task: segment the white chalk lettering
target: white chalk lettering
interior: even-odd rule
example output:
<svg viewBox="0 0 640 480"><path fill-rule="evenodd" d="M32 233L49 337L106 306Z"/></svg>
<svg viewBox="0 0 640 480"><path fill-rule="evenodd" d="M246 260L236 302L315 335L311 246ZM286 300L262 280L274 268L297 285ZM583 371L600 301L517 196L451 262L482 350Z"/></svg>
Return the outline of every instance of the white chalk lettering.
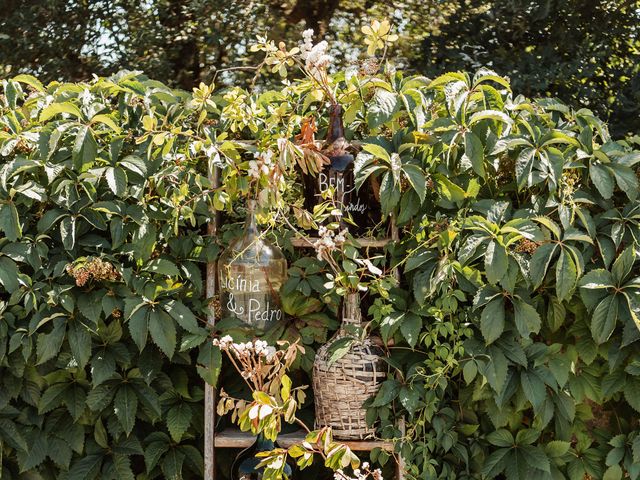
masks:
<svg viewBox="0 0 640 480"><path fill-rule="evenodd" d="M330 188L334 188L340 196L337 200L344 205L345 212L353 212L364 213L367 208L367 205L360 202L360 198L355 195L356 199L356 203L350 202L345 205L345 197L351 196L350 194L356 191L355 185L351 185L349 189L345 189L350 186L345 186L345 179L342 177L329 177L324 173L321 172L318 177L318 181L320 194L315 195L319 197Z"/></svg>

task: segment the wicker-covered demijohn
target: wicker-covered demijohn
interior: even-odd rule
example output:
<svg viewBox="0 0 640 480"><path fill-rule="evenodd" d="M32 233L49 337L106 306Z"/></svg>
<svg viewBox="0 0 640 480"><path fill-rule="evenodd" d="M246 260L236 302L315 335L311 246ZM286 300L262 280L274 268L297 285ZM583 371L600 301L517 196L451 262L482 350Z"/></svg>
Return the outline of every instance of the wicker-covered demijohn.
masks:
<svg viewBox="0 0 640 480"><path fill-rule="evenodd" d="M332 340L318 350L313 369L313 386L315 401L316 427L332 427L334 438L346 440L362 439L372 436L375 429L367 426L366 413L363 403L378 392L381 382L385 379L384 364L381 356L382 352L380 348L372 345L369 339L356 341L345 355L330 364L329 360L332 343L348 335L345 327L350 324L358 326L361 322L361 313L358 294L351 294L344 298L342 325Z"/></svg>

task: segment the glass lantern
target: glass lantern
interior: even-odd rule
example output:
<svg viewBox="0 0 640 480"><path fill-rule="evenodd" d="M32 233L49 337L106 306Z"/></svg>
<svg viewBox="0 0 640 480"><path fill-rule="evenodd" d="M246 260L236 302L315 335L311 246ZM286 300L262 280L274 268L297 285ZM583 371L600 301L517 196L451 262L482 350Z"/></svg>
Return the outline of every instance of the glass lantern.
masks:
<svg viewBox="0 0 640 480"><path fill-rule="evenodd" d="M245 223L243 235L232 243L220 256L218 264L218 273L223 317L236 317L257 331L263 331L284 318L280 297L280 289L287 277L287 261L279 248L264 239L256 224L254 200L248 200L248 215Z"/></svg>

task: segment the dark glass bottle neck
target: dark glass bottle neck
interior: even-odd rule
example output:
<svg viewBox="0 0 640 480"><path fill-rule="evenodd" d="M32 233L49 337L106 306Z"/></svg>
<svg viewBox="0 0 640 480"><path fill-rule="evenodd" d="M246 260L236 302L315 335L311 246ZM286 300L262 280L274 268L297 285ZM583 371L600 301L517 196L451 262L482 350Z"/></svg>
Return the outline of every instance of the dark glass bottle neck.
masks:
<svg viewBox="0 0 640 480"><path fill-rule="evenodd" d="M342 117L343 111L341 106L337 104L330 106L330 113L329 126L326 139L329 143L333 142L340 138L344 138L344 128L343 121Z"/></svg>

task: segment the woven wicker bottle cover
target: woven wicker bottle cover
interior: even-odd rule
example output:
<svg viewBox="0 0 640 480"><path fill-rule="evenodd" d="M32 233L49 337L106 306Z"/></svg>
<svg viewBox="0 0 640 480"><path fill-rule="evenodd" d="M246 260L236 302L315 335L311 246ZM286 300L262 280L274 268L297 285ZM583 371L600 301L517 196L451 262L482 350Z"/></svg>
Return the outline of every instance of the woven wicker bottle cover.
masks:
<svg viewBox="0 0 640 480"><path fill-rule="evenodd" d="M350 293L344 299L342 311L342 325L332 340L318 350L313 369L313 384L315 399L316 427L332 427L334 438L339 439L363 439L373 435L376 429L366 425L366 410L362 405L367 399L376 394L385 376L381 356L375 351L368 338L363 341L357 340L346 354L331 364L329 362L329 353L331 345L336 341L350 335L346 327L350 325L359 326L362 320L359 293Z"/></svg>

